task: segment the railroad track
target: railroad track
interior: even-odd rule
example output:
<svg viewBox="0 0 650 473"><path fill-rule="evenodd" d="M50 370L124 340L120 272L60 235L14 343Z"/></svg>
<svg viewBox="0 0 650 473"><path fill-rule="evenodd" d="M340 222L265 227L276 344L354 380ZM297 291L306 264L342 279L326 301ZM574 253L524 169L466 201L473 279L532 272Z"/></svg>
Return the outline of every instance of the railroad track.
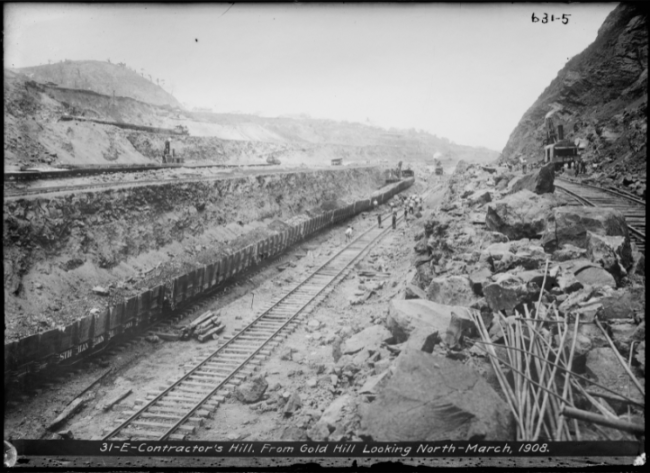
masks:
<svg viewBox="0 0 650 473"><path fill-rule="evenodd" d="M35 180L58 179L116 173L142 172L146 171L170 169L218 168L230 169L239 168L243 169L265 167L270 166L270 164L249 164L245 165L212 163L210 164L195 164L189 165L168 163L170 164L116 165L111 165L81 166L48 170L28 169L24 171L10 172L4 172L4 181L18 181Z"/></svg>
<svg viewBox="0 0 650 473"><path fill-rule="evenodd" d="M624 215L631 235L640 251L645 254L645 239L646 211L645 202L626 193L584 184L579 184L562 179L556 179L556 188L564 192L572 197L582 205L597 207L606 207L613 208L620 211ZM562 183L558 185L558 180Z"/></svg>
<svg viewBox="0 0 650 473"><path fill-rule="evenodd" d="M244 176L254 176L262 174L302 172L304 169L296 168L271 170L259 167L253 168L247 168L235 167L230 169L229 173L225 175L200 176L196 175L190 178L184 179L177 178L137 180L125 182L114 181L103 183L72 184L68 185L47 187L28 189L12 189L5 185L4 192L5 199L17 199L34 195L41 195L59 192L80 191L127 187L144 186L156 184L164 184L169 183L178 184L195 182L200 181L211 181L218 179L240 178ZM214 166L196 166L194 167L184 167L178 168L190 173L195 168L204 167L216 167ZM160 169L147 169L153 171ZM223 165L221 168L226 169Z"/></svg>
<svg viewBox="0 0 650 473"><path fill-rule="evenodd" d="M182 440L195 433L234 389L253 373L281 342L298 327L302 320L325 299L335 286L347 276L355 264L365 256L375 242L391 230L390 226L380 229L375 225L363 233L283 295L266 304L254 319L182 377L159 392L149 392L141 402L142 406L126 413L127 418L118 420L119 424L103 440L137 439Z"/></svg>

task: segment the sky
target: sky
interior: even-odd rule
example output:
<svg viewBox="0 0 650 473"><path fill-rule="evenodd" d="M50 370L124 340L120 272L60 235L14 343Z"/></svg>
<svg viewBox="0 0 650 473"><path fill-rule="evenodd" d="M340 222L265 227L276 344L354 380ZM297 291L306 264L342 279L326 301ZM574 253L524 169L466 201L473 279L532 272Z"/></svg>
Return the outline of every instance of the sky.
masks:
<svg viewBox="0 0 650 473"><path fill-rule="evenodd" d="M568 61L594 41L598 30L617 3L557 4L462 3L424 4L225 4L33 4L4 4L4 66L18 68L69 60L112 60L165 80L165 88L186 106L209 108L216 112L254 113L265 116L298 115L371 124L380 127L423 130L456 143L501 151L519 120ZM548 23L532 22L532 14L541 19L547 13ZM560 19L564 13L569 15L566 25Z"/></svg>

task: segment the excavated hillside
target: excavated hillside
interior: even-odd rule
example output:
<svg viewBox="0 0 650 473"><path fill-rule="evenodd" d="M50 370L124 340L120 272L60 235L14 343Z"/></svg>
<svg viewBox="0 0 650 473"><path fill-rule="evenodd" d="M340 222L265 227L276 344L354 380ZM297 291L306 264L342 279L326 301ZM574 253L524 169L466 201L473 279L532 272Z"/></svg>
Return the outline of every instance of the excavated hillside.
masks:
<svg viewBox="0 0 650 473"><path fill-rule="evenodd" d="M125 65L93 60L83 61L71 61L67 60L58 63L17 69L31 79L44 83L51 83L65 88L91 91L110 96L127 97L157 105L166 105L174 107L182 106L175 97L156 84Z"/></svg>
<svg viewBox="0 0 650 473"><path fill-rule="evenodd" d="M343 158L345 164L352 162L385 162L393 164L400 160L413 163L432 161L433 154L442 156L449 168L462 159L481 162L494 161L498 155L496 151L459 145L427 133L413 130L388 130L359 124L326 120L256 117L258 116L192 112L148 99L146 94L156 85L137 75L123 85L129 90L105 94L100 91L113 79L81 75L86 90L61 86L68 82L56 78L54 72L37 80L37 73L30 73L32 77L10 70L5 70L4 90L5 94L5 166L37 166L67 164L144 163L160 161L165 140L173 129L180 125L188 129L189 135L175 135L174 151L187 162L204 162L248 164L263 163L272 155L287 165L329 165L331 159ZM32 69L56 71L57 65L51 65ZM69 117L80 117L84 120L61 120ZM133 129L133 125L158 129ZM100 120L111 124L91 122L86 120ZM112 69L121 67L107 64ZM149 84L142 88L141 81Z"/></svg>
<svg viewBox="0 0 650 473"><path fill-rule="evenodd" d="M646 154L648 63L648 37L646 13L640 4L622 4L613 10L599 30L596 40L584 51L571 59L525 114L511 135L501 155L501 162L514 162L520 155L533 162L543 159L543 142L546 134L544 120L547 113L555 110L554 119L564 127L565 137L572 141L580 140L586 146L583 156L584 161L590 164L596 163L599 169L646 174Z"/></svg>

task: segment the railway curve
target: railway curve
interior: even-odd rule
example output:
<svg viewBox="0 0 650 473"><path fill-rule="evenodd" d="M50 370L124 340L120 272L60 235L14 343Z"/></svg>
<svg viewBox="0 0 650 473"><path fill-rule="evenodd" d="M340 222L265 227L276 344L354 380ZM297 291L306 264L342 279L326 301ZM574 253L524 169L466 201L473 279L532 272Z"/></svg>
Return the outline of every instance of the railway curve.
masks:
<svg viewBox="0 0 650 473"><path fill-rule="evenodd" d="M608 207L620 211L624 216L633 239L641 252L645 254L645 241L646 211L645 202L624 192L594 186L586 184L580 184L560 178L556 178L556 188L568 195L581 204L593 207Z"/></svg>

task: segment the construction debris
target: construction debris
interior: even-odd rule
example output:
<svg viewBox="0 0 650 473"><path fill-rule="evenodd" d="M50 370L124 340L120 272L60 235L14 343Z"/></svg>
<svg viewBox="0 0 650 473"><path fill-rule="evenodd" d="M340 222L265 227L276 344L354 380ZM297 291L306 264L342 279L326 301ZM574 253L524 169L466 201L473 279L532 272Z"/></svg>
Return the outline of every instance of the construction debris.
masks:
<svg viewBox="0 0 650 473"><path fill-rule="evenodd" d="M117 396L110 400L105 403L102 408L103 411L107 411L111 409L113 406L117 404L125 398L130 394L131 394L133 389L129 388Z"/></svg>
<svg viewBox="0 0 650 473"><path fill-rule="evenodd" d="M210 339L216 339L217 335L223 331L226 327L219 320L219 313L213 313L212 311L208 311L196 319L186 327L183 327L180 339L187 340L191 338L195 338L200 342L204 342Z"/></svg>

